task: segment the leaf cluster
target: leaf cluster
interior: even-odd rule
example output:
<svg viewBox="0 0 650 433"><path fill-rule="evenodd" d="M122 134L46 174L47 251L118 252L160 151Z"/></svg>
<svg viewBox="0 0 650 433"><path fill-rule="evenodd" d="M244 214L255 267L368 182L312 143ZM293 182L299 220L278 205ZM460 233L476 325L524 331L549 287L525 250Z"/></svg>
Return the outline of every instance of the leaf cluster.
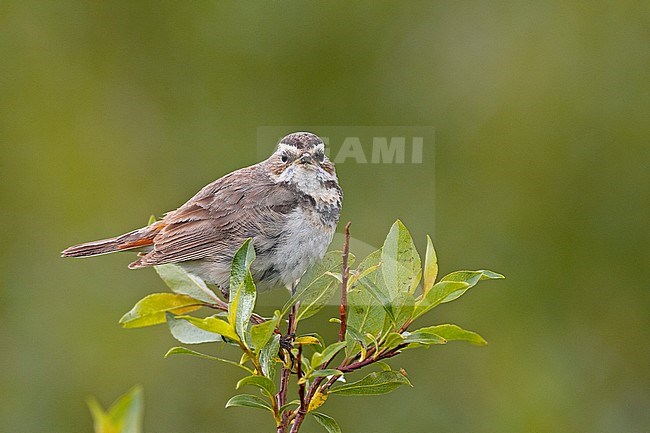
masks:
<svg viewBox="0 0 650 433"><path fill-rule="evenodd" d="M233 258L228 302L221 299L201 280L173 264L159 266L155 269L172 291L145 296L119 322L128 329L166 323L173 337L184 344L216 343L237 346L243 354L238 361L219 358L184 347L173 347L165 356L184 354L224 362L242 369L246 374L237 384L237 389L256 388L258 393L237 394L226 403L226 407L246 407L265 410L273 415L278 433L297 430L308 413L329 432L341 431L334 419L317 411L331 395L352 396L384 394L410 382L403 370L394 370L384 361L409 349L443 345L450 341L464 341L478 345L488 344L480 335L452 324L441 324L408 330L412 322L439 305L457 299L482 280L504 278L500 274L486 270L453 272L439 279L437 257L431 240L427 235L427 249L422 260L406 227L398 220L392 226L382 247L369 255L353 270L355 257L347 251L347 241L343 252L330 252L301 278L290 298L272 317L264 318L254 313L257 291L250 271L255 255L252 239L246 240ZM341 309L345 314L329 320L342 326L340 341L328 343L317 333L297 333L299 323L316 314L341 291L345 292ZM380 368L357 381L347 382L347 375L373 364ZM287 387L295 374L299 399L287 402ZM218 310L215 314L203 318L189 314L203 308Z"/></svg>

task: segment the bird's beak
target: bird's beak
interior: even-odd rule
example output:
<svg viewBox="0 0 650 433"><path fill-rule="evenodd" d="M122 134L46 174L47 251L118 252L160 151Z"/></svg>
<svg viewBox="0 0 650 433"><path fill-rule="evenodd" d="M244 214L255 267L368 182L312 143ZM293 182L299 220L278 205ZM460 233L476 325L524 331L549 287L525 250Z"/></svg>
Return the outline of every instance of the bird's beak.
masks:
<svg viewBox="0 0 650 433"><path fill-rule="evenodd" d="M305 153L299 158L298 158L297 162L301 164L311 164L313 160L311 154L307 153Z"/></svg>

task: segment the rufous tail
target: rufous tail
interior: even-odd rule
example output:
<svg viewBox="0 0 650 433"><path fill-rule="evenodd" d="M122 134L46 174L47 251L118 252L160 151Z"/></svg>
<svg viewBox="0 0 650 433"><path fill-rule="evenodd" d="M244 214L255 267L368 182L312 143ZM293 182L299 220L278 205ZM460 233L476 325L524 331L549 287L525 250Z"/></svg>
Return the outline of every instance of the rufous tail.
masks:
<svg viewBox="0 0 650 433"><path fill-rule="evenodd" d="M61 252L61 257L88 257L116 252L136 249L145 247L153 244L153 240L157 233L164 225L159 222L143 228L112 238L90 242L72 246Z"/></svg>

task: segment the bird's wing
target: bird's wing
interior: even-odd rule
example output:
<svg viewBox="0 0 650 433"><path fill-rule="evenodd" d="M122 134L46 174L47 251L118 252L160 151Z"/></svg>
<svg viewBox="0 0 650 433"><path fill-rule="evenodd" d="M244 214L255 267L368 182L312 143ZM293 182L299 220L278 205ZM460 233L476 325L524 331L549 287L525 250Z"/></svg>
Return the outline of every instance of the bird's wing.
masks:
<svg viewBox="0 0 650 433"><path fill-rule="evenodd" d="M249 237L256 237L262 232L267 239L279 235L287 214L297 206L298 202L294 192L273 182L258 166L252 166L234 172L219 179L204 188L180 208L167 214L162 221L166 224L155 237L152 250L129 266L133 268L201 259L208 257L212 260L222 260L229 263L237 248ZM256 244L256 249L264 246Z"/></svg>

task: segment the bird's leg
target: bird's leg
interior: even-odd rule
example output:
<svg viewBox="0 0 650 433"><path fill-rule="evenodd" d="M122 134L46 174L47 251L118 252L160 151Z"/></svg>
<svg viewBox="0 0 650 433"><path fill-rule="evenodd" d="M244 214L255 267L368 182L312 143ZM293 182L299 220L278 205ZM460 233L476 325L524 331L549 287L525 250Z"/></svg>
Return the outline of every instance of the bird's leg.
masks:
<svg viewBox="0 0 650 433"><path fill-rule="evenodd" d="M293 347L293 342L295 338L295 333L297 324L295 322L295 318L299 307L299 303L295 303L291 308L288 316L288 320L287 333L281 336L280 340L280 344L282 348L286 349L289 353ZM292 296L295 295L298 282L298 280L292 284L287 286L287 288L290 292Z"/></svg>
<svg viewBox="0 0 650 433"><path fill-rule="evenodd" d="M280 348L286 350L291 357L291 350L293 347L293 342L295 338L295 318L297 311L298 306L295 303L291 308L289 313L288 320L287 333L280 336ZM298 282L298 280L292 284L287 284L286 289L290 292L292 296L295 295Z"/></svg>
<svg viewBox="0 0 650 433"><path fill-rule="evenodd" d="M218 286L219 290L223 296L226 301L229 301L229 297L230 293L229 288Z"/></svg>
<svg viewBox="0 0 650 433"><path fill-rule="evenodd" d="M296 294L298 283L299 285L300 279L300 278L296 280L291 285L287 285L287 290L289 290L292 296Z"/></svg>

